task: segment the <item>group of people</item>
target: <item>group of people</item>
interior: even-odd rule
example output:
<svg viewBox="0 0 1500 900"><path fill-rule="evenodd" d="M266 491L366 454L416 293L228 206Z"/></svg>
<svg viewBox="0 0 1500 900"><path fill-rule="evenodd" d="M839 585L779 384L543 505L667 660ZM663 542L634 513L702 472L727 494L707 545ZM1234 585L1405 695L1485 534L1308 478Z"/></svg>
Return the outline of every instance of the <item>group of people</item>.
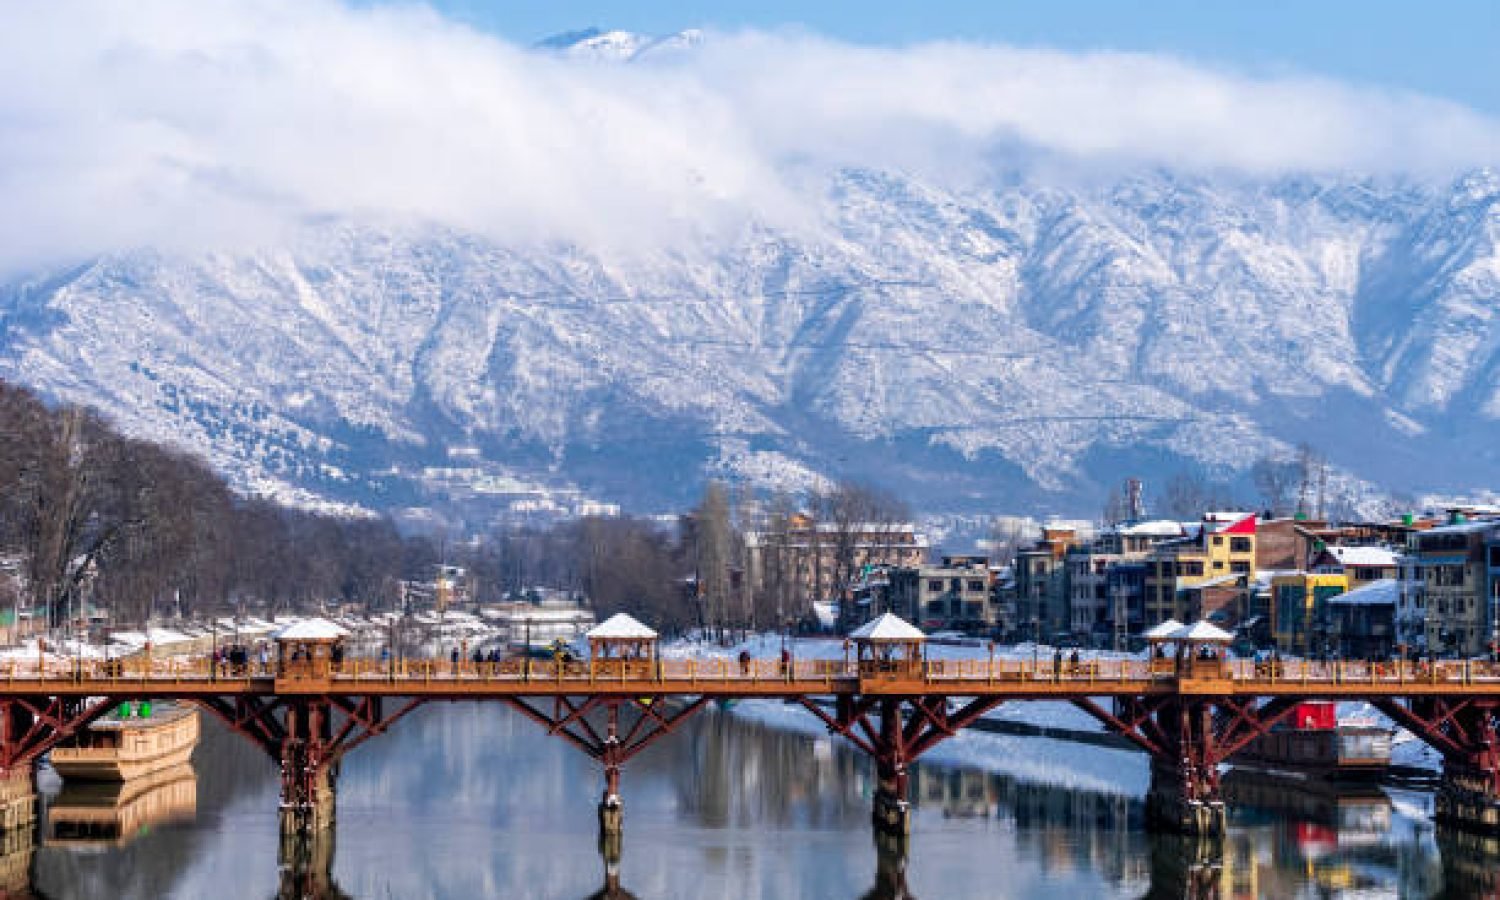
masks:
<svg viewBox="0 0 1500 900"><path fill-rule="evenodd" d="M232 644L218 647L213 652L214 671L229 674L243 674L247 671L251 658L250 648L243 644ZM270 661L268 651L263 644L258 650L256 656L260 669L265 669Z"/></svg>

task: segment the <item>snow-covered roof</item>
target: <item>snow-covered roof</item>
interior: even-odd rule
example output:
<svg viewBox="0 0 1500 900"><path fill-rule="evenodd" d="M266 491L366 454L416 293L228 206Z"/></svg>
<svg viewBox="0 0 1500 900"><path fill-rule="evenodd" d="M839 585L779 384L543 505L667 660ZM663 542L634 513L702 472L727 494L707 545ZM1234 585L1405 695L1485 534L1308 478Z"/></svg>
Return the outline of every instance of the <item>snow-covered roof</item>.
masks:
<svg viewBox="0 0 1500 900"><path fill-rule="evenodd" d="M1163 640L1170 639L1179 630L1184 627L1182 623L1174 618L1170 618L1142 633L1142 637L1148 640Z"/></svg>
<svg viewBox="0 0 1500 900"><path fill-rule="evenodd" d="M874 641L920 641L926 639L926 635L919 629L894 614L886 612L850 633L850 637L857 640Z"/></svg>
<svg viewBox="0 0 1500 900"><path fill-rule="evenodd" d="M338 624L322 618L312 618L290 624L276 633L274 637L277 641L298 640L334 640L348 635L349 631Z"/></svg>
<svg viewBox="0 0 1500 900"><path fill-rule="evenodd" d="M1171 635L1172 639L1181 641L1228 643L1233 641L1233 635L1206 621L1201 620L1190 625L1185 625Z"/></svg>
<svg viewBox="0 0 1500 900"><path fill-rule="evenodd" d="M600 639L654 639L658 637L658 633L626 613L621 612L614 615L586 633L586 637L591 640Z"/></svg>
<svg viewBox="0 0 1500 900"><path fill-rule="evenodd" d="M1236 574L1225 574L1209 578L1196 584L1188 586L1188 589L1215 587L1230 583L1237 582L1242 575Z"/></svg>
<svg viewBox="0 0 1500 900"><path fill-rule="evenodd" d="M150 628L147 633L150 642L156 645L166 645L187 642L193 639L189 636L172 630L162 628Z"/></svg>
<svg viewBox="0 0 1500 900"><path fill-rule="evenodd" d="M1349 592L1328 598L1328 603L1343 605L1394 605L1398 602L1400 585L1397 579L1380 579Z"/></svg>
<svg viewBox="0 0 1500 900"><path fill-rule="evenodd" d="M1496 527L1500 524L1493 520L1481 519L1451 524L1435 527L1418 533L1422 535L1445 534L1465 534L1479 532Z"/></svg>
<svg viewBox="0 0 1500 900"><path fill-rule="evenodd" d="M1331 555L1343 566L1392 567L1397 565L1396 554L1390 548L1375 546L1330 546L1325 549Z"/></svg>
<svg viewBox="0 0 1500 900"><path fill-rule="evenodd" d="M1150 520L1119 526L1118 533L1122 535L1137 536L1173 537L1183 535L1183 529L1181 523L1170 520Z"/></svg>

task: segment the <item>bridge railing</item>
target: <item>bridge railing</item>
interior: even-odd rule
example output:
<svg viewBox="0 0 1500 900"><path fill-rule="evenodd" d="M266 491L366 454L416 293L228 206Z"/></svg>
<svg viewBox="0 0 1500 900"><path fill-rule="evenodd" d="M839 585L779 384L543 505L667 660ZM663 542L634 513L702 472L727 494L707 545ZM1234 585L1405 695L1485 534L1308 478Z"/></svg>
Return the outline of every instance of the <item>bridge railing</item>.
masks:
<svg viewBox="0 0 1500 900"><path fill-rule="evenodd" d="M964 685L1007 684L1087 684L1172 681L1182 677L1278 687L1300 685L1500 685L1500 665L1486 661L1397 662L1273 660L1182 660L1098 659L968 659L889 664L828 659L753 659L746 661L722 657L645 660L572 660L512 659L499 662L355 658L316 669L255 661L235 666L198 657L133 658L109 660L12 659L0 661L0 683L113 683L169 687L174 684L265 679L358 682L366 681L480 684L545 681L584 685L664 682L703 685L730 685L784 682L803 686L845 679L920 682L947 689Z"/></svg>

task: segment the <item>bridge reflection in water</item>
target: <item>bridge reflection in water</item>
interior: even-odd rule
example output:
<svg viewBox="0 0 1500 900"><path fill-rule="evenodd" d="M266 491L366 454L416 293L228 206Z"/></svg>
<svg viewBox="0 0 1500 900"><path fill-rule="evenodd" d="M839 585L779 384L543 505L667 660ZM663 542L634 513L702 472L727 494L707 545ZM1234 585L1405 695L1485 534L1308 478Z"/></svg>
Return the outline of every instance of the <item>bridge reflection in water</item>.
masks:
<svg viewBox="0 0 1500 900"><path fill-rule="evenodd" d="M423 826L424 810L474 795L458 814L497 803L509 811L477 834L537 879L533 896L695 896L694 872L688 869L665 890L655 860L678 839L720 846L727 839L762 858L762 872L817 864L818 854L784 857L776 835L855 834L876 780L866 759L824 738L763 727L734 714L710 713L685 726L681 740L661 745L640 761L641 834L594 837L555 825L571 819L549 805L574 793L583 764L550 745L529 740L517 717L472 704L426 710L390 745L374 750L344 775L348 822L281 841L277 881L262 896L335 899L350 896L473 895L460 873L423 870L435 883L406 880L403 844L438 845L451 826L439 820ZM921 825L914 845L888 833L844 846L866 848L864 885L835 891L776 883L782 895L895 898L973 894L975 885L946 870L954 847L991 879L1039 878L1046 884L1103 885L1114 896L1220 898L1351 892L1415 897L1496 895L1494 858L1445 834L1439 841L1421 824L1391 827L1398 814L1384 791L1322 787L1231 772L1224 781L1235 811L1222 841L1144 832L1145 804L1141 797L1109 790L1068 789L997 772L927 763L912 769L911 799ZM109 896L88 886L117 885L121 896L197 895L169 889L178 873L215 863L204 854L232 852L257 798L276 791L274 775L253 755L224 770L217 752L239 747L222 728L208 727L200 791L203 820L151 830L131 846L108 845L85 856L47 840L53 825L44 818L0 863L11 876L7 896L27 896L30 883L46 885L53 896ZM544 880L566 872L568 884L580 872L593 871L594 886L568 894ZM337 832L356 845L375 842L374 848L339 866L334 852ZM139 880L84 877L92 867L102 874L126 865L156 872ZM1045 739L1015 738L1002 745L1055 754L1062 745ZM497 858L464 856L459 865L482 870L498 865ZM249 866L270 872L274 845L250 843L268 851ZM1077 752L1125 757L1120 751L1070 746ZM540 780L552 785L543 795L518 788ZM541 811L542 834L526 836ZM514 891L513 875L494 883ZM428 783L428 772L453 780ZM244 896L226 884L223 897ZM221 834L217 851L204 839ZM745 859L721 862L737 871Z"/></svg>

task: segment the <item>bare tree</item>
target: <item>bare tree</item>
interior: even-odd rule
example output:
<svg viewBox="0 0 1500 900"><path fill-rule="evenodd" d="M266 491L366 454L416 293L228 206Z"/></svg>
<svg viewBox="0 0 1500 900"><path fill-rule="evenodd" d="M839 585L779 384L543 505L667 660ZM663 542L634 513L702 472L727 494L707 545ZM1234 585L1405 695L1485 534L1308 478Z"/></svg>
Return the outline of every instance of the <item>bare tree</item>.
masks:
<svg viewBox="0 0 1500 900"><path fill-rule="evenodd" d="M1298 462L1290 459L1263 456L1252 465L1250 475L1264 508L1274 516L1286 515L1290 511L1293 492L1302 476L1302 469Z"/></svg>
<svg viewBox="0 0 1500 900"><path fill-rule="evenodd" d="M871 564L895 562L895 553L910 517L910 509L905 503L884 489L852 481L842 481L829 491L812 497L814 531L831 544L831 552L827 554L830 569L826 581L830 598L847 599L849 588L862 567ZM840 605L846 625L850 618L845 604ZM815 558L821 560L825 554L817 547Z"/></svg>

